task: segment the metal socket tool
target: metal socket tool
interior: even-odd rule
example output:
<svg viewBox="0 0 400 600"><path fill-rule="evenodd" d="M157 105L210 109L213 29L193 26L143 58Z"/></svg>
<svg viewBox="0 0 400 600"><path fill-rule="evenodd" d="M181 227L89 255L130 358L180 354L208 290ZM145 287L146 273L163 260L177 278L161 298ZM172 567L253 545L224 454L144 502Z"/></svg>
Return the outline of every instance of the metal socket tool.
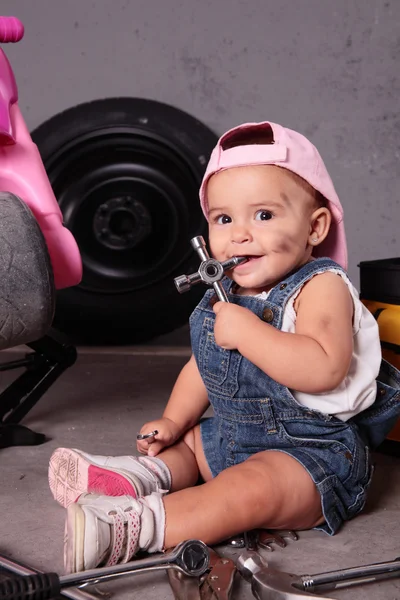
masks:
<svg viewBox="0 0 400 600"><path fill-rule="evenodd" d="M137 440L143 440L151 438L153 438L158 434L158 430L154 430L154 431L144 434L138 434L137 436Z"/></svg>

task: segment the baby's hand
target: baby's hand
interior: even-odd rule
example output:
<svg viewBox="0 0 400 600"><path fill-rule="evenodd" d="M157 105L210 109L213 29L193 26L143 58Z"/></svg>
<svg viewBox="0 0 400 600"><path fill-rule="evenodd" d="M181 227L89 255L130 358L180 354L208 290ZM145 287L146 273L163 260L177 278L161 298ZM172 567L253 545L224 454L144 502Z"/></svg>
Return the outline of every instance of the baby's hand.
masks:
<svg viewBox="0 0 400 600"><path fill-rule="evenodd" d="M171 420L167 418L161 418L161 419L149 422L143 425L140 431L140 434L148 434L154 431L158 432L154 436L140 440L137 440L137 450L142 454L146 454L149 456L156 456L162 449L175 443L180 436L181 432L176 424Z"/></svg>
<svg viewBox="0 0 400 600"><path fill-rule="evenodd" d="M214 337L217 344L224 349L232 350L237 349L241 340L242 336L246 334L250 321L258 318L256 315L246 308L231 303L221 302L215 302L213 307L216 317L214 327Z"/></svg>

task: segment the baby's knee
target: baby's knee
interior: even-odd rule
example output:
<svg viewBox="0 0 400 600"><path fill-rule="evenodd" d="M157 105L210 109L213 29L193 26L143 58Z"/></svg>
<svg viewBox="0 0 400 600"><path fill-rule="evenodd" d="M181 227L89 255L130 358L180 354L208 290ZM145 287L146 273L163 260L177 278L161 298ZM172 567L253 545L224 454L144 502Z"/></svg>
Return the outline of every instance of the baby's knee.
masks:
<svg viewBox="0 0 400 600"><path fill-rule="evenodd" d="M191 451L195 454L196 445L196 441L199 431L199 425L195 425L195 426L191 428L184 434L183 438L182 438L185 444L189 447Z"/></svg>
<svg viewBox="0 0 400 600"><path fill-rule="evenodd" d="M183 438L184 442L193 453L194 457L196 461L201 478L204 481L208 481L213 478L212 474L205 455L202 443L200 426L201 425L197 424L186 433Z"/></svg>

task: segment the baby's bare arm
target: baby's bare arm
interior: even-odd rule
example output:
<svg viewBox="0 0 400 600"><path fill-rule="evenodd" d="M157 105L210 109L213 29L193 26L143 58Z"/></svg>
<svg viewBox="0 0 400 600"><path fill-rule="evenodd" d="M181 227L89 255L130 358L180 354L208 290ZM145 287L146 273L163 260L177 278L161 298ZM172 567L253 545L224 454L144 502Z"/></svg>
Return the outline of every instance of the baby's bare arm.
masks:
<svg viewBox="0 0 400 600"><path fill-rule="evenodd" d="M280 331L258 319L250 319L240 338L238 349L243 355L278 382L292 389L308 393L322 393L333 389L341 383L348 372L353 349L352 321L353 313L353 304L348 288L340 276L329 272L315 277L306 284L298 298L297 307L296 334Z"/></svg>
<svg viewBox="0 0 400 600"><path fill-rule="evenodd" d="M141 435L156 431L156 435L137 441L137 448L140 453L155 456L162 450L174 444L191 428L196 424L209 405L208 395L198 370L193 355L180 372L164 412L162 418L145 423L140 430Z"/></svg>
<svg viewBox="0 0 400 600"><path fill-rule="evenodd" d="M198 369L194 356L192 355L189 361L183 368L176 382L164 412L163 417L170 419L176 423L181 431L183 433L195 425L208 407L209 401L207 391Z"/></svg>

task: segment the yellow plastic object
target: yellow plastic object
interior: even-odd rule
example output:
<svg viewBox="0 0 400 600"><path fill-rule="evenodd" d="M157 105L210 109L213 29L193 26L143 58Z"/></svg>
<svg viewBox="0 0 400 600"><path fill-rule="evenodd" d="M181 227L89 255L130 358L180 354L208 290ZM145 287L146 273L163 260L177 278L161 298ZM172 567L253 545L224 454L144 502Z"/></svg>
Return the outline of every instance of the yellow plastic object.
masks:
<svg viewBox="0 0 400 600"><path fill-rule="evenodd" d="M364 304L376 318L378 324L383 356L389 363L400 369L400 305L389 304L381 302L362 299ZM400 418L387 437L388 439L400 442Z"/></svg>

